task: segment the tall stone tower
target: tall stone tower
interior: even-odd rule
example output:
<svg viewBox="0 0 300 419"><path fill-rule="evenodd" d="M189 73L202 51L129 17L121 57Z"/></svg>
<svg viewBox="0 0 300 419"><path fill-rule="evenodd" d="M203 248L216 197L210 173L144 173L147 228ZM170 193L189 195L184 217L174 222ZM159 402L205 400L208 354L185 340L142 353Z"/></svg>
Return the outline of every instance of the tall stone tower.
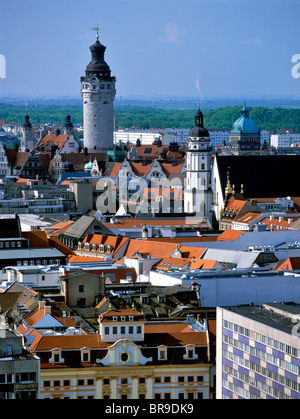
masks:
<svg viewBox="0 0 300 419"><path fill-rule="evenodd" d="M111 72L110 68L104 59L106 47L99 42L99 36L97 32L97 38L95 43L90 48L92 59L86 68L86 75L81 78L81 92L83 103L84 135L84 146L89 152L96 151L113 149L113 128L114 124L113 105L116 93L115 84L117 79L111 76Z"/></svg>
<svg viewBox="0 0 300 419"><path fill-rule="evenodd" d="M24 123L22 127L22 133L20 143L22 152L29 151L33 150L35 146L35 142L33 132L32 125L29 120L30 120L30 117L26 114Z"/></svg>
<svg viewBox="0 0 300 419"><path fill-rule="evenodd" d="M187 156L186 160L187 164L185 189L184 194L184 211L188 214L196 213L196 216L207 217L211 223L212 216L211 209L212 200L211 177L211 153L212 151L209 133L203 126L203 115L200 109L196 112L195 121L195 126L190 132L188 141Z"/></svg>

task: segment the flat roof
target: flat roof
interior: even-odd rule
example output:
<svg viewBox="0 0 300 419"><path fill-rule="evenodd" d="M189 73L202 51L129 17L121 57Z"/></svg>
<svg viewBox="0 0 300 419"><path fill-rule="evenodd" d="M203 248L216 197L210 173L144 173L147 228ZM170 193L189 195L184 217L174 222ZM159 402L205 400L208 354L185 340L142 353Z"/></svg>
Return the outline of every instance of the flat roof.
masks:
<svg viewBox="0 0 300 419"><path fill-rule="evenodd" d="M292 335L296 337L300 337L298 332L295 336L293 329L300 321L300 304L296 304L291 302L292 303L266 303L259 306L252 306L250 305L246 306L234 307L230 308L225 306L224 309L263 324L267 326L281 331Z"/></svg>

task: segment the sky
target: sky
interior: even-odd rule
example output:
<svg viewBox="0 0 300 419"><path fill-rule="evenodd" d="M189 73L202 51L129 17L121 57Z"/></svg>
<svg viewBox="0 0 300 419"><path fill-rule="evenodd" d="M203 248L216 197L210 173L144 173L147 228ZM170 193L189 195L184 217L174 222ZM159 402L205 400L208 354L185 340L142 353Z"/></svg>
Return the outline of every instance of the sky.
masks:
<svg viewBox="0 0 300 419"><path fill-rule="evenodd" d="M1 59L0 64L0 95L44 95L80 98L80 77L85 74L85 69L90 60L89 46L94 43L96 34L91 28L99 25L100 42L107 47L105 58L117 80L117 96L127 97L140 96L155 97L159 96L174 97L266 97L289 96L300 97L300 79L292 77L292 57L300 52L299 22L300 0L82 0L0 0L0 58L5 58L6 78L1 78Z"/></svg>

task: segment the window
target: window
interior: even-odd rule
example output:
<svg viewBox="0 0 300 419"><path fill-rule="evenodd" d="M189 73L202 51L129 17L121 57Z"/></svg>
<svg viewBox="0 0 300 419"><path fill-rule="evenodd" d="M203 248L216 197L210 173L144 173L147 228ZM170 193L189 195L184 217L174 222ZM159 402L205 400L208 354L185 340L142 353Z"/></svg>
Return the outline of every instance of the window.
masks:
<svg viewBox="0 0 300 419"><path fill-rule="evenodd" d="M187 378L188 383L194 382L194 377L192 376L188 376L188 380Z"/></svg>
<svg viewBox="0 0 300 419"><path fill-rule="evenodd" d="M117 327L113 327L113 335L117 335L118 333L118 328Z"/></svg>
<svg viewBox="0 0 300 419"><path fill-rule="evenodd" d="M70 387L70 380L64 380L63 382L63 386L66 387Z"/></svg>
<svg viewBox="0 0 300 419"><path fill-rule="evenodd" d="M109 335L110 333L110 327L105 327L104 329L104 333L105 335Z"/></svg>
<svg viewBox="0 0 300 419"><path fill-rule="evenodd" d="M185 377L181 376L179 377L178 378L178 383L184 383L185 381Z"/></svg>
<svg viewBox="0 0 300 419"><path fill-rule="evenodd" d="M60 380L54 380L53 384L55 388L56 387L60 387Z"/></svg>
<svg viewBox="0 0 300 419"><path fill-rule="evenodd" d="M170 400L171 398L171 393L165 393L164 398L165 399L166 399Z"/></svg>
<svg viewBox="0 0 300 419"><path fill-rule="evenodd" d="M121 378L121 384L123 385L127 385L128 383L128 379L126 378Z"/></svg>
<svg viewBox="0 0 300 419"><path fill-rule="evenodd" d="M125 334L126 329L123 325L121 328L121 334Z"/></svg>
<svg viewBox="0 0 300 419"><path fill-rule="evenodd" d="M197 379L198 384L199 383L203 383L204 379L204 377L202 376L198 376Z"/></svg>
<svg viewBox="0 0 300 419"><path fill-rule="evenodd" d="M184 359L195 359L196 355L195 357L195 347L190 345L186 347L186 355L184 355Z"/></svg>
<svg viewBox="0 0 300 419"><path fill-rule="evenodd" d="M84 285L79 285L79 293L83 293L84 291Z"/></svg>
<svg viewBox="0 0 300 419"><path fill-rule="evenodd" d="M142 332L142 327L141 326L137 326L137 334L141 334Z"/></svg>
<svg viewBox="0 0 300 419"><path fill-rule="evenodd" d="M82 379L78 379L77 384L79 386L84 386L84 380Z"/></svg>
<svg viewBox="0 0 300 419"><path fill-rule="evenodd" d="M88 387L89 386L93 386L94 384L94 379L88 379L87 382Z"/></svg>
<svg viewBox="0 0 300 419"><path fill-rule="evenodd" d="M106 378L103 380L103 384L105 385L109 385L110 383L110 379Z"/></svg>
<svg viewBox="0 0 300 419"><path fill-rule="evenodd" d="M171 381L171 377L165 377L164 380L165 383L170 383Z"/></svg>
<svg viewBox="0 0 300 419"><path fill-rule="evenodd" d="M154 382L157 383L161 383L162 379L161 381L161 377L155 377Z"/></svg>
<svg viewBox="0 0 300 419"><path fill-rule="evenodd" d="M134 329L133 326L129 326L129 334L133 334L134 333Z"/></svg>
<svg viewBox="0 0 300 419"><path fill-rule="evenodd" d="M81 362L90 362L90 352L89 350L85 350L81 352Z"/></svg>
<svg viewBox="0 0 300 419"><path fill-rule="evenodd" d="M48 381L44 381L43 383L44 389L46 387L50 387L50 381L46 380Z"/></svg>
<svg viewBox="0 0 300 419"><path fill-rule="evenodd" d="M167 348L163 346L158 348L158 360L166 360L167 358Z"/></svg>
<svg viewBox="0 0 300 419"><path fill-rule="evenodd" d="M140 385L141 384L145 384L146 380L145 381L145 377L140 377L139 380Z"/></svg>

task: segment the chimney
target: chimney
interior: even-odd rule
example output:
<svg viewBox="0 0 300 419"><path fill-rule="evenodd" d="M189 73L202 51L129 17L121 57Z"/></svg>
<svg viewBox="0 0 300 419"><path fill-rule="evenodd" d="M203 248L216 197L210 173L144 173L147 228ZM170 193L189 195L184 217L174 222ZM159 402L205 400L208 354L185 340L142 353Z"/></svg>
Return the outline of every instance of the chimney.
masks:
<svg viewBox="0 0 300 419"><path fill-rule="evenodd" d="M40 310L45 307L46 302L44 301L39 301L39 310Z"/></svg>
<svg viewBox="0 0 300 419"><path fill-rule="evenodd" d="M51 306L44 306L44 315L49 314L51 315Z"/></svg>

